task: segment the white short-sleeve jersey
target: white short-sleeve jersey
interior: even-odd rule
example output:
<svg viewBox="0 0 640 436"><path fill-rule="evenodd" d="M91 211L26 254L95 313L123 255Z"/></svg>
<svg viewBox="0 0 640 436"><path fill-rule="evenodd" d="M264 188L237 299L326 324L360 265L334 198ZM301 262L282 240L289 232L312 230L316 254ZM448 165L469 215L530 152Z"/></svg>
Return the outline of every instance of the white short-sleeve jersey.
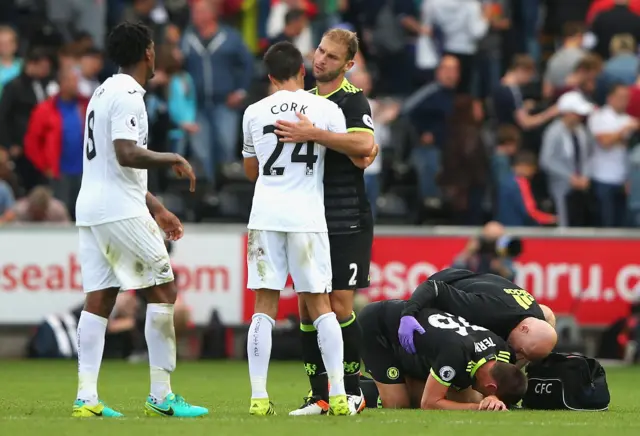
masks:
<svg viewBox="0 0 640 436"><path fill-rule="evenodd" d="M92 226L141 216L149 213L146 203L147 183L147 170L122 167L117 160L113 143L116 139L136 141L138 147L147 148L148 132L148 122L144 99L145 89L132 77L125 74L116 74L105 81L94 93L89 102L85 123L82 184L76 203L76 225L81 226Z"/></svg>
<svg viewBox="0 0 640 436"><path fill-rule="evenodd" d="M338 133L346 133L345 118L340 108L333 102L301 90L294 92L282 90L248 107L243 118L244 143L243 154L245 158L257 158L259 165L259 175L256 183L248 229L290 232L327 232L324 205L324 189L323 185L325 146L313 143L282 143L275 135L275 125L278 120L299 121L295 112L300 112L310 119L316 127Z"/></svg>

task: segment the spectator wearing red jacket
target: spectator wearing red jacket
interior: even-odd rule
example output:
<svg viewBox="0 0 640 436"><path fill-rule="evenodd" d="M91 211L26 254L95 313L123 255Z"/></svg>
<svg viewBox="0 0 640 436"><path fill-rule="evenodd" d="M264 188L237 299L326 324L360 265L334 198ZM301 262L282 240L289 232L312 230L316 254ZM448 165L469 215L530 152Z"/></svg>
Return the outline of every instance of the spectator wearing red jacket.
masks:
<svg viewBox="0 0 640 436"><path fill-rule="evenodd" d="M78 77L76 72L71 69L60 71L59 78L60 90L58 94L44 101L36 106L31 115L24 141L25 156L33 163L34 167L51 181L55 197L61 200L73 214L76 199L80 188L83 162L84 124L88 100L80 96L78 90Z"/></svg>

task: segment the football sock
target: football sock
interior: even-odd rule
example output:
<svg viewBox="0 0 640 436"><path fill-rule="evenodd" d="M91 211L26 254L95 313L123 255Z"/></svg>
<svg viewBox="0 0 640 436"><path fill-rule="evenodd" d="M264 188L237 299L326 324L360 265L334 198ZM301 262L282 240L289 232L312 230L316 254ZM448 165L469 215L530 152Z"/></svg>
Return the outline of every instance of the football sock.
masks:
<svg viewBox="0 0 640 436"><path fill-rule="evenodd" d="M311 321L302 320L300 325L302 344L302 351L305 370L309 379L313 396L317 396L326 401L328 401L329 392L327 375L321 352L318 345L318 332Z"/></svg>
<svg viewBox="0 0 640 436"><path fill-rule="evenodd" d="M267 315L262 313L257 313L253 315L249 331L247 343L247 349L249 370L252 393L251 398L253 399L268 398L266 386L270 356L272 348L272 329L275 323L273 319Z"/></svg>
<svg viewBox="0 0 640 436"><path fill-rule="evenodd" d="M169 304L149 303L147 307L145 326L145 338L147 343L149 358L151 387L150 392L152 398L158 403L162 403L166 397L172 392L170 382L170 374L175 370L176 364L176 343L174 325L174 308L173 304Z"/></svg>
<svg viewBox="0 0 640 436"><path fill-rule="evenodd" d="M375 384L374 380L367 378L363 377L360 381L360 385L364 396L367 408L378 408L378 401L379 393L376 385Z"/></svg>
<svg viewBox="0 0 640 436"><path fill-rule="evenodd" d="M361 358L360 347L362 336L362 331L356 319L356 314L352 312L351 316L346 320L340 322L342 332L342 336L344 344L344 381L347 394L352 395L360 395L360 376Z"/></svg>
<svg viewBox="0 0 640 436"><path fill-rule="evenodd" d="M78 357L78 388L77 399L81 400L90 405L94 405L98 404L97 382L104 350L106 328L108 320L104 318L86 311L82 311L78 324L77 331Z"/></svg>
<svg viewBox="0 0 640 436"><path fill-rule="evenodd" d="M340 329L335 313L331 312L320 316L314 321L314 325L318 333L318 343L330 385L329 392L330 396L345 395L344 380L343 357L344 353L342 335Z"/></svg>

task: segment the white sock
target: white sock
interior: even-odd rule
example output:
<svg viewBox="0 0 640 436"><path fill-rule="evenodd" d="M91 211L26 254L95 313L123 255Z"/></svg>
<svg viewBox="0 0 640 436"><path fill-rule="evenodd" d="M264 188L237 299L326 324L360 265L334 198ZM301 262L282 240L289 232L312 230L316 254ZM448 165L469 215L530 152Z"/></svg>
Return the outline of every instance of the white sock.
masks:
<svg viewBox="0 0 640 436"><path fill-rule="evenodd" d="M248 361L252 393L251 398L268 398L267 388L266 390L268 369L272 347L272 329L275 323L273 319L267 315L262 313L257 313L253 315L251 324L249 330L247 345Z"/></svg>
<svg viewBox="0 0 640 436"><path fill-rule="evenodd" d="M94 405L98 404L97 382L104 350L106 328L108 320L104 318L86 311L82 311L78 324L77 329L78 361L78 389L77 398L90 405Z"/></svg>
<svg viewBox="0 0 640 436"><path fill-rule="evenodd" d="M343 346L343 341L341 329L336 317L335 313L331 312L320 316L315 320L313 324L318 333L318 343L326 370L330 385L329 396L341 395L345 395L344 378L343 357L344 353Z"/></svg>
<svg viewBox="0 0 640 436"><path fill-rule="evenodd" d="M158 403L162 403L167 396L172 392L170 384L170 374L175 370L176 364L176 344L174 324L174 304L161 304L153 303L147 305L147 309L145 325L145 336L147 344L149 357L151 386L150 393L151 397Z"/></svg>

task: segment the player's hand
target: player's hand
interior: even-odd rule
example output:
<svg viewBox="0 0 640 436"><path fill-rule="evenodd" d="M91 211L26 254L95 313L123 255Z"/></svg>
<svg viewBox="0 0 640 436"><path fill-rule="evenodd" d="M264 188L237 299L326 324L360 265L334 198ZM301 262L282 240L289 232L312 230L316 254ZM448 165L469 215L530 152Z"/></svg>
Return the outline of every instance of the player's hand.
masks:
<svg viewBox="0 0 640 436"><path fill-rule="evenodd" d="M184 231L182 224L178 218L172 213L166 209L155 215L155 219L158 225L165 233L166 239L172 241L176 241L182 238Z"/></svg>
<svg viewBox="0 0 640 436"><path fill-rule="evenodd" d="M478 407L478 410L495 411L506 411L508 410L505 404L496 397L492 395L487 397L482 400Z"/></svg>
<svg viewBox="0 0 640 436"><path fill-rule="evenodd" d="M309 141L314 141L315 126L306 116L296 111L296 116L301 120L298 122L294 122L282 120L276 122L276 127L275 134L281 137L281 142L288 143L301 143Z"/></svg>
<svg viewBox="0 0 640 436"><path fill-rule="evenodd" d="M413 316L404 316L401 318L400 325L398 331L398 335L400 343L406 352L411 354L415 354L416 350L414 342L414 333L417 332L420 334L424 334L425 330Z"/></svg>
<svg viewBox="0 0 640 436"><path fill-rule="evenodd" d="M178 162L172 165L172 168L175 174L180 178L188 178L190 181L190 192L195 192L196 181L196 177L192 167L191 166L188 161L181 156L176 154Z"/></svg>

